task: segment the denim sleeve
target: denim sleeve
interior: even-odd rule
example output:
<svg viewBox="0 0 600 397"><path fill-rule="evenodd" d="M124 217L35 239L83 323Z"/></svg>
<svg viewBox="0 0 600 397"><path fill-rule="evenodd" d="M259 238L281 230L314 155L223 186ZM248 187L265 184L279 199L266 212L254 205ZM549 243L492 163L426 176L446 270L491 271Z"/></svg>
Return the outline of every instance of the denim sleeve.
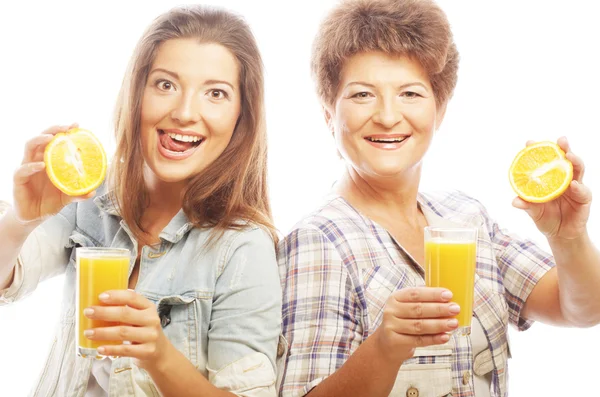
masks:
<svg viewBox="0 0 600 397"><path fill-rule="evenodd" d="M29 236L23 246L18 257L12 284L7 288L0 291L0 305L12 303L23 298L33 292L40 282L60 274L64 273L69 260L70 249L65 248L71 234L75 227L76 204L71 204L55 215L48 219L34 230Z"/></svg>
<svg viewBox="0 0 600 397"><path fill-rule="evenodd" d="M223 263L216 283L208 335L208 362L209 380L216 386L239 396L275 396L275 363L279 336L281 332L281 288L276 259L274 242L266 231L260 228L254 228L235 234L231 243L227 245Z"/></svg>

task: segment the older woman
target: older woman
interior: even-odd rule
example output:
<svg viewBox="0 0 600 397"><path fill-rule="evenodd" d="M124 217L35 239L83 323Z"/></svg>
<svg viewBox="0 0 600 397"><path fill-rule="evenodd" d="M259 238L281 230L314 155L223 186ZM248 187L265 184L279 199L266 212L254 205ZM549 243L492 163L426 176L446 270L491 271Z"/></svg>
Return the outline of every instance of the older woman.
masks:
<svg viewBox="0 0 600 397"><path fill-rule="evenodd" d="M552 324L584 327L600 323L600 256L586 232L592 193L582 184L583 164L563 137L558 142L574 166L574 181L560 198L545 204L531 204L516 198L512 205L526 211L547 238L553 254L502 230L478 201L460 192L429 194L418 192L423 159L443 118L457 79L458 55L445 14L430 0L362 0L342 2L328 15L321 26L313 49L312 70L328 124L346 168L327 203L296 225L279 246L280 269L284 286L283 327L289 345L280 390L282 396L381 396L507 396L508 323L524 331L536 320ZM452 317L460 311L449 290L424 287L424 226L475 226L479 231L472 334L468 337L451 333L458 325Z"/></svg>

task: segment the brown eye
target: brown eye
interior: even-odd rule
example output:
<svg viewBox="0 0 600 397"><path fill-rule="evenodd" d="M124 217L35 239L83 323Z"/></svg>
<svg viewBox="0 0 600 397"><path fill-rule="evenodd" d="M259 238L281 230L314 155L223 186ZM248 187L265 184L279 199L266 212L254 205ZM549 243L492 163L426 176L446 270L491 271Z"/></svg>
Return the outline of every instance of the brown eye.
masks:
<svg viewBox="0 0 600 397"><path fill-rule="evenodd" d="M156 82L156 86L161 90L165 91L169 91L174 89L174 86L170 81L166 80L159 80Z"/></svg>
<svg viewBox="0 0 600 397"><path fill-rule="evenodd" d="M216 99L218 100L227 98L227 94L223 91L218 89L212 89L214 90L210 90L209 94L212 99Z"/></svg>

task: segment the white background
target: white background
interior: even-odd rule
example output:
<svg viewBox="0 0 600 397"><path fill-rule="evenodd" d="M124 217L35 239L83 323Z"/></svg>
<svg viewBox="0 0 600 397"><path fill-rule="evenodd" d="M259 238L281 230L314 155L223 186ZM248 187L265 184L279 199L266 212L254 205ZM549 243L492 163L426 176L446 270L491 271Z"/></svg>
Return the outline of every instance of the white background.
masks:
<svg viewBox="0 0 600 397"><path fill-rule="evenodd" d="M506 176L511 160L527 139L552 140L567 134L575 152L583 157L587 166L585 181L600 199L600 164L597 115L600 107L600 58L598 49L600 34L599 12L588 0L573 0L566 2L445 0L439 2L450 18L461 57L458 87L443 124L426 160L422 189L458 188L480 199L502 226L548 246L527 216L510 206L513 195ZM111 127L112 110L128 58L139 36L152 19L178 2L164 1L120 1L119 5L82 2L1 2L0 54L2 142L0 146L0 199L12 201L12 173L21 160L24 142L50 125L77 121L100 136L110 153L114 150ZM302 2L221 0L217 3L244 14L256 34L266 67L271 196L276 224L283 233L319 202L337 176L340 166L317 103L309 73L310 45L320 19L332 4L332 0L306 0ZM514 397L545 396L598 396L600 327L583 330L560 329L537 324L526 333L511 332L513 358L510 363L510 395ZM60 303L62 276L42 284L32 296L13 306L0 308L0 396L25 396L36 379L49 346ZM593 239L600 245L600 217L596 203L588 226Z"/></svg>

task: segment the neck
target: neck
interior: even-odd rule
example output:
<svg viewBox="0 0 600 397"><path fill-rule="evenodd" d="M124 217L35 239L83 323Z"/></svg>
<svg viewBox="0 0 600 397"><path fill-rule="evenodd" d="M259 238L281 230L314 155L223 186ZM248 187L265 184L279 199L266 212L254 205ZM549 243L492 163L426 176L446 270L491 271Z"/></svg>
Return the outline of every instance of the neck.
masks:
<svg viewBox="0 0 600 397"><path fill-rule="evenodd" d="M146 187L149 197L148 207L144 210L144 223L149 225L167 223L182 208L183 196L188 181L173 182L173 183L160 180L150 171L147 168L144 176Z"/></svg>
<svg viewBox="0 0 600 397"><path fill-rule="evenodd" d="M403 222L407 225L418 227L421 223L422 214L417 205L417 200L421 171L420 165L402 175L388 178L375 177L361 173L349 165L346 169L341 179L336 186L336 191L353 206L366 215L379 221L389 219L391 215L396 222Z"/></svg>

